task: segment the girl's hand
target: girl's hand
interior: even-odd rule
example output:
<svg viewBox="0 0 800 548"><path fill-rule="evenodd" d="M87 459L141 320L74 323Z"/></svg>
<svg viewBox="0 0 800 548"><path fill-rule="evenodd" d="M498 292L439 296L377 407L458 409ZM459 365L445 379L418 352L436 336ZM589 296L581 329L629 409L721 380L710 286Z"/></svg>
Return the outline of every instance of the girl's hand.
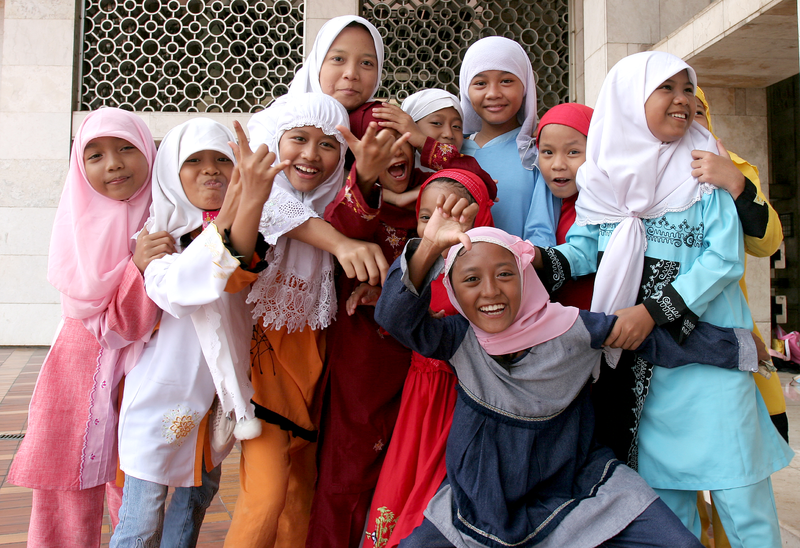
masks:
<svg viewBox="0 0 800 548"><path fill-rule="evenodd" d="M344 237L333 254L339 262L348 278L356 278L360 281L367 282L371 285L382 285L388 273L389 266L380 247L376 244Z"/></svg>
<svg viewBox="0 0 800 548"><path fill-rule="evenodd" d="M380 107L373 109L373 113L375 117L385 120L377 123L382 128L388 128L396 130L401 134L410 133L409 143L417 149L421 150L425 146L426 136L419 128L411 116L401 109L399 106L388 103L383 103Z"/></svg>
<svg viewBox="0 0 800 548"><path fill-rule="evenodd" d="M603 345L613 348L622 348L626 350L635 350L643 343L644 339L648 336L655 326L655 323L643 303L635 306L619 310L614 313L618 318L610 334Z"/></svg>
<svg viewBox="0 0 800 548"><path fill-rule="evenodd" d="M352 317L358 305L372 306L376 305L382 291L380 287L378 287L364 283L357 286L348 299L346 303L346 310L348 315Z"/></svg>
<svg viewBox="0 0 800 548"><path fill-rule="evenodd" d="M149 234L146 228L143 228L137 238L135 250L133 256L133 262L142 274L148 265L153 261L169 254L175 253L174 240L170 234L165 231Z"/></svg>
<svg viewBox="0 0 800 548"><path fill-rule="evenodd" d="M382 197L384 202L400 207L414 210L416 208L416 204L420 191L420 185L411 189L399 194L386 189L382 189Z"/></svg>
<svg viewBox="0 0 800 548"><path fill-rule="evenodd" d="M347 127L341 126L336 126L346 141L356 160L357 181L365 197L371 193L371 188L380 175L390 167L392 159L396 156L403 145L410 138L410 134L406 133L396 140L392 132L379 130L378 125L371 121L361 140L357 139Z"/></svg>
<svg viewBox="0 0 800 548"><path fill-rule="evenodd" d="M741 173L731 159L727 151L718 139L717 144L719 155L709 151L693 150L692 155L695 160L691 162L692 176L697 178L700 182L709 183L726 190L735 199L743 192L746 182L745 176Z"/></svg>
<svg viewBox="0 0 800 548"><path fill-rule="evenodd" d="M229 143L234 150L237 159L239 174L242 186L242 203L261 207L269 198L275 176L291 164L291 160L285 160L273 166L276 159L276 154L270 151L266 144L261 144L254 153L250 147L245 133L241 125L237 120L233 123L239 143L237 147L235 143Z"/></svg>
<svg viewBox="0 0 800 548"><path fill-rule="evenodd" d="M479 209L478 203L470 204L467 199L452 194L446 197L441 194L437 199L437 205L427 224L421 244L426 246L436 251L440 254L450 247L459 243L463 243L466 250L471 250L471 241L465 232L471 228Z"/></svg>
<svg viewBox="0 0 800 548"><path fill-rule="evenodd" d="M226 192L223 203L216 218L214 219L214 223L220 233L230 229L236 217L241 199L242 189L239 166L238 165L234 168L231 179Z"/></svg>

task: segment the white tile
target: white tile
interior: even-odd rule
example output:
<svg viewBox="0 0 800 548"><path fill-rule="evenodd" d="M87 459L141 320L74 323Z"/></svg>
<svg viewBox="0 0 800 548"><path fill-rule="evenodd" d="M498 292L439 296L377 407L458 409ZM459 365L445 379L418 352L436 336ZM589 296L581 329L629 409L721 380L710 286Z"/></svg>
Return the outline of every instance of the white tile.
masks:
<svg viewBox="0 0 800 548"><path fill-rule="evenodd" d="M754 322L769 322L771 317L770 278L770 257L758 258L747 256L747 262L746 279L748 295L748 301Z"/></svg>
<svg viewBox="0 0 800 548"><path fill-rule="evenodd" d="M47 272L47 255L35 255L17 256L0 256L0 278L3 282L0 286L0 303L7 303L24 304L28 303L49 304L60 302L59 292L49 284L46 278Z"/></svg>
<svg viewBox="0 0 800 548"><path fill-rule="evenodd" d="M706 87L702 87L711 109L712 115L712 124L714 115L731 115L735 114L735 88ZM701 74L697 76L702 79Z"/></svg>
<svg viewBox="0 0 800 548"><path fill-rule="evenodd" d="M607 5L606 0L584 0L584 47L585 57L587 58L599 50L607 41L606 13Z"/></svg>
<svg viewBox="0 0 800 548"><path fill-rule="evenodd" d="M57 112L69 112L72 102L73 67L49 66L12 66L4 66L0 83L0 111L21 113L26 112L52 113Z"/></svg>
<svg viewBox="0 0 800 548"><path fill-rule="evenodd" d="M609 43L606 48L607 54L607 66L609 71L618 61L628 56L628 43Z"/></svg>
<svg viewBox="0 0 800 548"><path fill-rule="evenodd" d="M359 15L360 4L353 0L306 0L305 5L305 14L308 19L329 19L343 15ZM365 14L366 18L370 14Z"/></svg>
<svg viewBox="0 0 800 548"><path fill-rule="evenodd" d="M56 19L73 19L76 13L75 6L75 0L5 0L4 15L6 19L31 19L35 20Z"/></svg>
<svg viewBox="0 0 800 548"><path fill-rule="evenodd" d="M71 144L70 133L71 116L70 112L54 113L12 113L0 112L0 159L17 159L40 160L68 159Z"/></svg>
<svg viewBox="0 0 800 548"><path fill-rule="evenodd" d="M585 104L593 108L596 101L601 87L609 68L607 65L607 54L606 47L604 46L585 60L585 70L584 74L585 82Z"/></svg>
<svg viewBox="0 0 800 548"><path fill-rule="evenodd" d="M724 22L726 30L735 25L741 22L760 9L760 0L722 0L724 13Z"/></svg>
<svg viewBox="0 0 800 548"><path fill-rule="evenodd" d="M3 65L7 66L12 65L30 66L34 65L51 66L63 66L72 67L75 30L75 24L73 20L52 20L6 19L4 24Z"/></svg>
<svg viewBox="0 0 800 548"><path fill-rule="evenodd" d="M746 114L749 116L767 116L767 109L766 88L749 88L745 90L746 92Z"/></svg>
<svg viewBox="0 0 800 548"><path fill-rule="evenodd" d="M692 25L688 25L683 27L670 37L668 41L669 53L681 58L685 58L694 51L694 34Z"/></svg>
<svg viewBox="0 0 800 548"><path fill-rule="evenodd" d="M52 343L54 335L61 318L61 309L60 304L0 304L0 346L19 346L48 345Z"/></svg>
<svg viewBox="0 0 800 548"><path fill-rule="evenodd" d="M56 208L0 208L0 256L5 256L4 260L8 260L9 256L38 255L47 255Z"/></svg>
<svg viewBox="0 0 800 548"><path fill-rule="evenodd" d="M722 35L724 31L724 12L722 3L719 2L694 20L692 25L694 36L694 45L695 49L699 49Z"/></svg>
<svg viewBox="0 0 800 548"><path fill-rule="evenodd" d="M54 208L58 205L69 164L67 159L61 160L0 160L0 207L7 208L35 208L39 207Z"/></svg>

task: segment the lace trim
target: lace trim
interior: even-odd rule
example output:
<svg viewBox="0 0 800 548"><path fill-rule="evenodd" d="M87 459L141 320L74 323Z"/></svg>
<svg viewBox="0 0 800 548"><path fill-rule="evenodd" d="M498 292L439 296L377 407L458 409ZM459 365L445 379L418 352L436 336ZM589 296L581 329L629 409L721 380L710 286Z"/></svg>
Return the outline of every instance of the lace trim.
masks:
<svg viewBox="0 0 800 548"><path fill-rule="evenodd" d="M92 390L89 395L88 417L84 435L83 444L81 452L81 458L79 470L79 480L81 488L83 490L84 478L84 471L86 454L92 419L92 410L94 406L98 376L100 372L103 353L103 348L100 346L96 361L96 369L93 378Z"/></svg>
<svg viewBox="0 0 800 548"><path fill-rule="evenodd" d="M336 124L327 124L321 123L318 117L309 115L296 118L291 124L282 125L279 129L280 134L292 129L300 127L315 127L323 131L326 135L335 137L341 144L346 146L346 142L344 138L336 128Z"/></svg>
<svg viewBox="0 0 800 548"><path fill-rule="evenodd" d="M319 215L287 192L279 188L273 188L270 198L264 205L259 226L259 230L266 242L272 246L276 245L278 238L311 218L319 217Z"/></svg>

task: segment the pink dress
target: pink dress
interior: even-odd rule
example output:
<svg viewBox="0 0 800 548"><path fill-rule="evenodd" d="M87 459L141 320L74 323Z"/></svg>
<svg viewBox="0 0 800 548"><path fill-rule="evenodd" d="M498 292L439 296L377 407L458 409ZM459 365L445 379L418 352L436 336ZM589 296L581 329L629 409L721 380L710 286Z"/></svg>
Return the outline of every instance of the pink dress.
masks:
<svg viewBox="0 0 800 548"><path fill-rule="evenodd" d="M142 340L151 333L158 319L159 310L146 294L142 276L131 260L127 266L118 290L105 311L82 321L65 316L41 370L30 403L27 433L13 462L8 477L9 483L35 489L58 490L82 490L105 484L115 478L117 463L117 431L119 382L123 374L123 366L134 362L143 345Z"/></svg>

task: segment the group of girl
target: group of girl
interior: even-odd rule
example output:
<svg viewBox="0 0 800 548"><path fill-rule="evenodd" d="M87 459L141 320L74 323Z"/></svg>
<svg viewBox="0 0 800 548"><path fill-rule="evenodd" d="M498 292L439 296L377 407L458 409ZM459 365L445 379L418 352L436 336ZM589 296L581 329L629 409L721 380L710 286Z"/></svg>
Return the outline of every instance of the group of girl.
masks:
<svg viewBox="0 0 800 548"><path fill-rule="evenodd" d="M692 68L668 53L642 53L624 59L608 74L595 111L581 105L558 105L538 121L534 73L523 47L503 37L483 38L470 47L461 66L461 100L442 90L422 90L398 106L371 100L380 85L384 51L379 31L361 17L344 16L327 22L286 95L250 120L248 134L199 117L170 130L157 148L139 117L113 108L91 112L77 132L51 244L48 278L61 291L64 316L32 396L28 430L8 480L34 489L29 546L99 546L104 495L114 528L111 546L193 546L220 479L220 463L240 440L240 488L226 547L551 546L700 546L697 491L709 490L732 546L781 546L769 476L790 462L792 453L775 428L753 379L763 355L739 283L743 273L743 231L766 254L776 224L752 174L719 155L715 138L695 121L696 78Z"/></svg>

